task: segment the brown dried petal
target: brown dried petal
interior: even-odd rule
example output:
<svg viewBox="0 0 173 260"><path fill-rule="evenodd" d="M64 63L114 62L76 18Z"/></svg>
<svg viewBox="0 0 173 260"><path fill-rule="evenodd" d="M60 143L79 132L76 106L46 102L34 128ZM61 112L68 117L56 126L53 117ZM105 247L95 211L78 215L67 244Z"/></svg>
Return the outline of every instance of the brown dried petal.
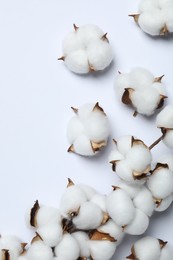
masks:
<svg viewBox="0 0 173 260"><path fill-rule="evenodd" d="M36 217L37 213L40 208L38 201L37 199L34 205L31 210L30 215L30 225L34 227L38 226L37 225L36 221Z"/></svg>
<svg viewBox="0 0 173 260"><path fill-rule="evenodd" d="M104 41L107 41L109 44L109 41L107 37L107 33L106 33L100 38Z"/></svg>
<svg viewBox="0 0 173 260"><path fill-rule="evenodd" d="M102 148L106 146L107 142L106 141L102 141L98 143L91 141L90 144L91 142L91 146L94 153L101 150Z"/></svg>
<svg viewBox="0 0 173 260"><path fill-rule="evenodd" d="M162 36L166 36L169 32L169 31L166 25L164 25L164 26L160 31L160 35Z"/></svg>
<svg viewBox="0 0 173 260"><path fill-rule="evenodd" d="M2 249L1 253L2 251L2 260L10 260L10 257L9 250L5 249Z"/></svg>
<svg viewBox="0 0 173 260"><path fill-rule="evenodd" d="M67 152L75 152L73 143L68 149Z"/></svg>
<svg viewBox="0 0 173 260"><path fill-rule="evenodd" d="M69 177L68 180L67 188L71 186L74 186L74 183Z"/></svg>
<svg viewBox="0 0 173 260"><path fill-rule="evenodd" d="M158 239L160 246L161 250L164 246L165 248L165 245L169 242L165 241L164 241L160 239Z"/></svg>
<svg viewBox="0 0 173 260"><path fill-rule="evenodd" d="M125 88L125 90L122 96L122 100L121 98L122 103L126 104L127 105L132 105L132 102L130 98L131 93L134 91L132 88Z"/></svg>
<svg viewBox="0 0 173 260"><path fill-rule="evenodd" d="M89 234L89 236L91 240L104 241L116 242L117 240L110 236L109 234L97 231L98 230L95 230Z"/></svg>
<svg viewBox="0 0 173 260"><path fill-rule="evenodd" d="M164 73L163 75L155 78L154 81L155 82L161 83L163 76L164 78Z"/></svg>
<svg viewBox="0 0 173 260"><path fill-rule="evenodd" d="M134 20L137 24L138 22L138 21L140 14L130 14L129 16L134 18Z"/></svg>
<svg viewBox="0 0 173 260"><path fill-rule="evenodd" d="M102 107L99 106L99 102L97 102L94 107L93 110L93 112L97 111L103 113L103 115L105 115L106 117L106 115Z"/></svg>

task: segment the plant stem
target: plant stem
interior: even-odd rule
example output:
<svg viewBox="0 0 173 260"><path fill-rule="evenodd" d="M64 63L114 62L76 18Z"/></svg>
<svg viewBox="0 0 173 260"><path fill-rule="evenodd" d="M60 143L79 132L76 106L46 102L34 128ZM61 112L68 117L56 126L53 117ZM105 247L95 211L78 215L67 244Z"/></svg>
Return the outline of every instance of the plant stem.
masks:
<svg viewBox="0 0 173 260"><path fill-rule="evenodd" d="M149 146L149 150L151 150L163 139L163 135L160 137L153 143Z"/></svg>

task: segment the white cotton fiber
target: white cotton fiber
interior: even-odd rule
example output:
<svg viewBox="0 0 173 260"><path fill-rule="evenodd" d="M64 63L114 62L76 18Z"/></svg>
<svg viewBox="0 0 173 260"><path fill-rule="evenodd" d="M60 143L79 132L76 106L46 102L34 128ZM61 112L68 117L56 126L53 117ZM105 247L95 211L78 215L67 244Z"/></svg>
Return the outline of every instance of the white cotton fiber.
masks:
<svg viewBox="0 0 173 260"><path fill-rule="evenodd" d="M110 260L113 255L116 249L116 244L114 242L106 241L95 241L89 240L88 243L90 249L91 255L94 260Z"/></svg>
<svg viewBox="0 0 173 260"><path fill-rule="evenodd" d="M140 259L141 260L158 260L160 256L160 246L159 241L155 238L147 236L141 239L139 239L136 243L135 241L134 248L136 257Z"/></svg>
<svg viewBox="0 0 173 260"><path fill-rule="evenodd" d="M115 90L118 95L121 101L122 96L124 92L124 89L127 88L131 87L131 83L129 74L125 73L119 73L116 78L115 81Z"/></svg>
<svg viewBox="0 0 173 260"><path fill-rule="evenodd" d="M130 149L131 149L132 143L132 136L128 135L127 135L120 137L117 141L117 147L120 153L121 153L125 156Z"/></svg>
<svg viewBox="0 0 173 260"><path fill-rule="evenodd" d="M141 189L136 195L133 200L134 206L144 212L147 216L151 217L153 213L155 206L153 199L152 193L151 193L144 185Z"/></svg>
<svg viewBox="0 0 173 260"><path fill-rule="evenodd" d="M158 161L163 164L167 164L170 170L173 172L173 154L165 154L161 156Z"/></svg>
<svg viewBox="0 0 173 260"><path fill-rule="evenodd" d="M67 129L67 137L70 143L73 143L78 136L84 132L84 127L79 118L77 117L73 117L69 122Z"/></svg>
<svg viewBox="0 0 173 260"><path fill-rule="evenodd" d="M87 73L89 72L88 59L87 55L85 51L86 50L77 50L73 52L66 56L65 63L68 69L76 73L83 74Z"/></svg>
<svg viewBox="0 0 173 260"><path fill-rule="evenodd" d="M147 215L142 211L140 209L136 209L135 215L134 218L131 223L127 225L124 229L124 232L131 235L140 235L144 233L147 229L149 224L149 219Z"/></svg>
<svg viewBox="0 0 173 260"><path fill-rule="evenodd" d="M126 158L117 150L115 149L113 150L112 150L110 154L108 159L109 161L109 162L122 160Z"/></svg>
<svg viewBox="0 0 173 260"><path fill-rule="evenodd" d="M95 204L104 212L106 212L106 195L101 194L97 193L91 198L91 199L90 201Z"/></svg>
<svg viewBox="0 0 173 260"><path fill-rule="evenodd" d="M162 247L161 254L159 260L172 260L173 258L173 249L169 247L170 246L166 244L163 248Z"/></svg>
<svg viewBox="0 0 173 260"><path fill-rule="evenodd" d="M82 190L82 189L77 186L73 185L73 186L68 187L65 191L61 198L60 203L60 208L61 212L65 213L66 214L78 211L79 207L86 201L87 201L87 197L85 193Z"/></svg>
<svg viewBox="0 0 173 260"><path fill-rule="evenodd" d="M125 191L127 192L131 199L132 199L138 194L141 189L141 187L136 185L137 184L129 184L126 182L121 182L118 184L118 188L119 187Z"/></svg>
<svg viewBox="0 0 173 260"><path fill-rule="evenodd" d="M77 184L76 186L80 188L85 194L87 198L87 200L89 200L93 197L96 192L97 194L97 191L95 189L88 185L84 184Z"/></svg>
<svg viewBox="0 0 173 260"><path fill-rule="evenodd" d="M77 113L81 121L83 122L87 121L85 120L90 117L93 111L95 104L93 103L87 103L79 107L78 112L79 113Z"/></svg>
<svg viewBox="0 0 173 260"><path fill-rule="evenodd" d="M117 187L117 189L107 196L107 211L110 216L117 225L122 226L129 224L133 219L135 215L135 209L131 199L130 198L126 192L121 189L118 189Z"/></svg>
<svg viewBox="0 0 173 260"><path fill-rule="evenodd" d="M55 247L58 244L62 237L63 232L62 227L60 224L56 223L49 223L49 224L42 226L37 229L37 233L42 239L45 243L47 245L51 247Z"/></svg>
<svg viewBox="0 0 173 260"><path fill-rule="evenodd" d="M173 191L173 172L166 168L162 168L157 171L155 171L149 178L147 182L148 187L152 193L152 194L155 198L162 199L163 199L170 195Z"/></svg>
<svg viewBox="0 0 173 260"><path fill-rule="evenodd" d="M138 8L140 13L146 11L151 10L153 8L157 8L158 4L158 0L141 0L139 4L139 8Z"/></svg>
<svg viewBox="0 0 173 260"><path fill-rule="evenodd" d="M0 250L6 249L4 250L9 250L10 260L16 260L17 257L22 253L23 249L22 244L21 246L21 241L18 237L10 235L5 235L0 237Z"/></svg>
<svg viewBox="0 0 173 260"><path fill-rule="evenodd" d="M167 131L163 139L164 144L168 147L171 148L173 148L173 129L171 130L167 130Z"/></svg>
<svg viewBox="0 0 173 260"><path fill-rule="evenodd" d="M75 238L69 234L67 232L63 237L61 241L55 248L55 254L57 257L61 257L61 259L70 260L75 260L79 257L80 253L80 250L79 245Z"/></svg>
<svg viewBox="0 0 173 260"><path fill-rule="evenodd" d="M88 245L89 238L87 234L87 233L80 231L76 232L75 232L71 234L76 240L78 243L80 250L80 256L83 257L89 257L90 255L90 253Z"/></svg>
<svg viewBox="0 0 173 260"><path fill-rule="evenodd" d="M73 222L76 227L76 228L81 229L88 230L97 228L101 223L103 219L103 213L101 209L95 204L91 202L87 201L83 203L82 204L80 208L79 212L77 216L73 218Z"/></svg>
<svg viewBox="0 0 173 260"><path fill-rule="evenodd" d="M160 205L155 207L155 211L160 212L164 211L170 206L173 201L173 193L167 197L166 198L162 200Z"/></svg>
<svg viewBox="0 0 173 260"><path fill-rule="evenodd" d="M118 161L116 164L116 174L123 180L129 183L133 183L134 182L134 178L132 172L132 170L129 164L126 160L121 160L123 161Z"/></svg>
<svg viewBox="0 0 173 260"><path fill-rule="evenodd" d="M27 259L28 260L52 260L53 258L53 254L52 249L43 242L42 241L39 241L32 243L28 250L26 255Z"/></svg>
<svg viewBox="0 0 173 260"><path fill-rule="evenodd" d="M76 139L73 144L75 152L75 153L79 154L83 156L93 156L94 154L94 152L92 148L90 139L85 135L83 134L76 138Z"/></svg>
<svg viewBox="0 0 173 260"><path fill-rule="evenodd" d="M167 8L164 9L163 14L165 18L167 28L169 32L173 32L173 3L172 1L168 2L170 3Z"/></svg>
<svg viewBox="0 0 173 260"><path fill-rule="evenodd" d="M97 26L92 24L86 24L88 25L84 25L78 28L77 32L76 30L78 36L81 40L83 44L84 47L84 45L86 46L91 42L94 40L100 39L104 34L103 30Z"/></svg>
<svg viewBox="0 0 173 260"><path fill-rule="evenodd" d="M79 36L78 38L75 32L72 32L68 34L64 40L62 46L64 55L66 56L71 53L80 49L82 49L83 45L83 43Z"/></svg>
<svg viewBox="0 0 173 260"><path fill-rule="evenodd" d="M137 68L133 68L130 73L129 76L130 74L131 86L129 86L136 90L137 89L145 88L152 84L154 80L154 77L152 73L146 69L144 68L140 68L141 67Z"/></svg>
<svg viewBox="0 0 173 260"><path fill-rule="evenodd" d="M60 223L61 219L61 215L59 209L53 207L45 206L41 206L38 211L36 216L37 226L38 227L45 225L49 223Z"/></svg>
<svg viewBox="0 0 173 260"><path fill-rule="evenodd" d="M157 115L156 122L157 127L172 128L173 128L173 105L168 105Z"/></svg>
<svg viewBox="0 0 173 260"><path fill-rule="evenodd" d="M110 219L111 220L108 220L105 224L100 226L97 230L100 232L108 234L115 239L116 239L116 245L119 245L121 242L124 236L124 234L121 226L118 226L114 221Z"/></svg>

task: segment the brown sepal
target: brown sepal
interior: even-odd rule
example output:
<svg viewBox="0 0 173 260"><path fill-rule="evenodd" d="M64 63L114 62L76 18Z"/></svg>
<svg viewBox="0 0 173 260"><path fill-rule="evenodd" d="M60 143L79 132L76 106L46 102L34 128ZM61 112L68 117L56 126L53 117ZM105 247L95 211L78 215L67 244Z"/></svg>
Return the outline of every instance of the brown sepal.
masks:
<svg viewBox="0 0 173 260"><path fill-rule="evenodd" d="M164 241L160 239L158 239L160 246L161 250L164 246L165 248L165 245L169 242L165 241Z"/></svg>
<svg viewBox="0 0 173 260"><path fill-rule="evenodd" d="M98 143L91 141L90 141L92 149L94 153L101 150L102 148L106 146L107 142L106 141L102 141Z"/></svg>
<svg viewBox="0 0 173 260"><path fill-rule="evenodd" d="M162 108L164 104L164 101L167 97L168 99L168 97L164 95L160 95L160 100L157 106L157 110L158 109Z"/></svg>
<svg viewBox="0 0 173 260"><path fill-rule="evenodd" d="M120 189L120 187L112 185L113 191L118 190L116 189Z"/></svg>
<svg viewBox="0 0 173 260"><path fill-rule="evenodd" d="M71 108L76 115L78 113L78 109L73 107L71 107Z"/></svg>
<svg viewBox="0 0 173 260"><path fill-rule="evenodd" d="M96 71L94 67L90 64L89 65L89 72L91 73Z"/></svg>
<svg viewBox="0 0 173 260"><path fill-rule="evenodd" d="M30 215L30 225L34 227L36 227L37 223L36 222L36 217L37 213L40 208L38 200L37 199L34 205L31 210Z"/></svg>
<svg viewBox="0 0 173 260"><path fill-rule="evenodd" d="M2 249L1 252L2 255L0 256L2 256L2 260L10 260L10 257L9 250L6 249Z"/></svg>
<svg viewBox="0 0 173 260"><path fill-rule="evenodd" d="M92 111L95 112L93 111L98 111L102 113L104 114L102 115L105 115L106 117L106 115L102 107L100 105L99 107L99 102L97 102L94 107Z"/></svg>
<svg viewBox="0 0 173 260"><path fill-rule="evenodd" d="M156 164L155 168L151 171L150 171L152 175L156 173L158 171L163 168L165 168L169 169L169 168L168 164L164 163L160 163L160 162Z"/></svg>
<svg viewBox="0 0 173 260"><path fill-rule="evenodd" d="M156 208L158 208L161 204L163 200L162 199L154 198L153 197L154 201L155 205L156 203Z"/></svg>
<svg viewBox="0 0 173 260"><path fill-rule="evenodd" d="M60 60L64 61L65 59L65 57L63 56L59 58L56 60Z"/></svg>
<svg viewBox="0 0 173 260"><path fill-rule="evenodd" d="M133 260L140 260L137 258L136 257L133 253L131 254L130 255L126 257L126 259Z"/></svg>
<svg viewBox="0 0 173 260"><path fill-rule="evenodd" d="M97 230L93 230L95 231L91 231L89 235L90 239L90 240L105 241L116 242L117 240L112 237L108 234L106 233L100 232Z"/></svg>
<svg viewBox="0 0 173 260"><path fill-rule="evenodd" d="M71 220L64 218L63 217L61 224L62 222L62 226L63 232L66 232L71 233L71 232L74 228L74 226L72 220Z"/></svg>
<svg viewBox="0 0 173 260"><path fill-rule="evenodd" d="M115 173L116 169L116 164L117 160L111 160L113 161L108 162L112 164L112 171L114 171Z"/></svg>
<svg viewBox="0 0 173 260"><path fill-rule="evenodd" d="M73 143L68 149L67 152L75 152Z"/></svg>
<svg viewBox="0 0 173 260"><path fill-rule="evenodd" d="M169 32L169 31L166 25L165 24L163 28L162 28L160 32L160 36L166 36Z"/></svg>
<svg viewBox="0 0 173 260"><path fill-rule="evenodd" d="M80 27L76 26L76 24L73 24L74 29L76 32L79 28Z"/></svg>
<svg viewBox="0 0 173 260"><path fill-rule="evenodd" d="M163 73L163 75L155 78L154 81L155 82L161 83L162 79L165 75Z"/></svg>
<svg viewBox="0 0 173 260"><path fill-rule="evenodd" d="M121 98L122 103L126 104L127 105L132 105L132 104L130 97L130 93L131 95L132 91L135 91L131 88L125 88L125 90L122 96L122 100Z"/></svg>
<svg viewBox="0 0 173 260"><path fill-rule="evenodd" d="M138 115L138 111L135 110L133 114L133 117L136 117Z"/></svg>
<svg viewBox="0 0 173 260"><path fill-rule="evenodd" d="M117 145L117 141L114 139L112 139L114 144Z"/></svg>
<svg viewBox="0 0 173 260"><path fill-rule="evenodd" d="M109 44L109 41L107 37L107 33L106 33L100 38L104 41L107 41Z"/></svg>
<svg viewBox="0 0 173 260"><path fill-rule="evenodd" d="M140 14L130 14L129 17L133 17L135 22L138 24L138 21Z"/></svg>
<svg viewBox="0 0 173 260"><path fill-rule="evenodd" d="M104 212L103 214L103 218L101 224L102 225L103 225L108 222L108 221L110 218L108 214L109 213Z"/></svg>
<svg viewBox="0 0 173 260"><path fill-rule="evenodd" d="M41 241L42 241L42 239L40 235L36 232L36 235L32 238L31 243L32 245L34 242Z"/></svg>
<svg viewBox="0 0 173 260"><path fill-rule="evenodd" d="M68 181L67 188L71 186L74 186L75 185L73 181L69 178L68 177Z"/></svg>

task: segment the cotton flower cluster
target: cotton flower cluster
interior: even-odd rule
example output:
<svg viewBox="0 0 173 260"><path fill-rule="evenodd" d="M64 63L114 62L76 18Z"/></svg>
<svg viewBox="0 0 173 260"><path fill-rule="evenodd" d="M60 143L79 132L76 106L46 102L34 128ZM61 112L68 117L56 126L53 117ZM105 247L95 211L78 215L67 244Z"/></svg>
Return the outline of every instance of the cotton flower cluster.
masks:
<svg viewBox="0 0 173 260"><path fill-rule="evenodd" d="M167 105L157 116L156 120L157 128L158 126L161 130L163 134L163 138L162 139L165 144L170 148L173 148L173 105Z"/></svg>
<svg viewBox="0 0 173 260"><path fill-rule="evenodd" d="M132 260L132 259L137 260L172 260L173 258L173 252L172 250L167 243L160 239L155 238L153 237L148 236L144 237L135 242L131 249L131 254L127 257L125 258Z"/></svg>
<svg viewBox="0 0 173 260"><path fill-rule="evenodd" d="M70 145L68 152L74 152L81 155L86 156L92 156L97 154L101 149L107 145L107 140L110 132L109 127L108 119L103 109L99 105L99 103L94 104L92 103L87 103L78 109L71 107L75 113L75 115L70 121L67 128L67 137L69 141Z"/></svg>
<svg viewBox="0 0 173 260"><path fill-rule="evenodd" d="M172 20L173 14L173 0L141 0L140 4L139 5L139 13L134 15L129 16L133 16L136 22L143 31L153 36L161 35L165 35L173 32L173 18Z"/></svg>
<svg viewBox="0 0 173 260"><path fill-rule="evenodd" d="M70 33L66 37L63 42L63 56L58 59L63 60L68 69L76 73L81 74L85 74L94 71L98 71L103 70L110 65L113 58L113 54L107 37L107 33L104 33L97 25L85 25L78 28L75 24L74 26L74 31Z"/></svg>
<svg viewBox="0 0 173 260"><path fill-rule="evenodd" d="M152 73L151 73L147 70L143 68L134 68L128 73L118 73L120 74L116 77L115 84L115 89L119 96L119 98L124 104L132 106L135 110L135 113L139 113L148 116L152 115L155 111L157 109L162 107L164 102L165 97L166 98L164 85L163 85L161 81L163 76L159 77L154 77Z"/></svg>

